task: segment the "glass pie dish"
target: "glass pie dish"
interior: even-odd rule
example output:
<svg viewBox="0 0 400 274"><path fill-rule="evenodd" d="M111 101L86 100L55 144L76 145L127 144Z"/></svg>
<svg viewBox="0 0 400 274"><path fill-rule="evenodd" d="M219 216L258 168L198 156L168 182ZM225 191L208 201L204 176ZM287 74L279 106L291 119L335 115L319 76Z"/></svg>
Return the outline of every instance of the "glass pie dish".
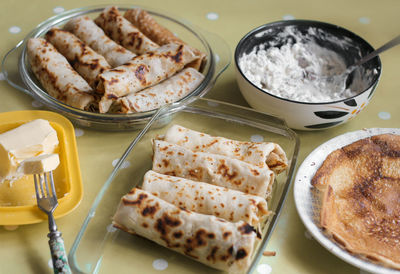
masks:
<svg viewBox="0 0 400 274"><path fill-rule="evenodd" d="M34 98L50 109L56 111L69 118L72 122L78 126L113 131L142 128L150 119L157 110L128 114L101 114L78 109L63 103L47 94L34 75L27 59L27 54L26 45L29 38L42 37L50 28L63 25L71 19L78 16L86 15L94 19L103 9L110 5L99 5L87 7L79 8L64 12L50 18L41 23L33 30L21 41L4 56L2 63L2 70L9 84ZM174 32L174 34L191 46L203 52L207 55L207 60L202 71L204 79L197 88L180 101L184 101L193 96L197 96L202 97L211 89L218 77L226 68L230 62L230 50L224 40L217 35L200 29L183 20L177 19L177 17L161 12L143 8L159 23ZM118 5L118 9L122 12L132 8L139 7L132 5Z"/></svg>
<svg viewBox="0 0 400 274"><path fill-rule="evenodd" d="M164 133L169 126L176 124L215 136L221 136L236 140L249 141L266 141L278 143L286 153L289 161L289 166L287 170L277 176L268 206L273 213L262 226L262 241L257 245L248 274L254 270L271 235L279 216L292 181L299 148L299 141L297 135L287 127L284 121L275 117L243 107L208 99L194 97L189 100L160 108L145 127L137 135L121 157L109 177L101 188L86 217L69 253L69 261L73 270L79 273L110 273L117 267L119 273L131 273L133 268L138 273L154 273L159 257L168 262L168 272L175 273L216 273L220 272L143 238L126 233L113 227L111 220L122 196L130 191L133 187L141 185L143 176L152 166L152 149L151 140L156 136Z"/></svg>

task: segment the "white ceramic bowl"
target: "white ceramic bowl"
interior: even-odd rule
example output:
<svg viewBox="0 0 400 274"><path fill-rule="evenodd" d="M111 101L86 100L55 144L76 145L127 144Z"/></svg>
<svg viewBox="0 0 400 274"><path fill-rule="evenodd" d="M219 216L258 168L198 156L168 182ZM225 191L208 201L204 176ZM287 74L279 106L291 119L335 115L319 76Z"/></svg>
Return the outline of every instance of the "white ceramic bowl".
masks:
<svg viewBox="0 0 400 274"><path fill-rule="evenodd" d="M350 45L344 48L336 44L327 42L324 40L319 41L320 37L315 38L318 43L322 46L335 51L344 58L346 65L350 65L356 60L374 50L372 46L360 37L350 31L335 25L316 21L304 20L288 20L270 23L259 27L249 32L241 39L236 48L235 53L235 59L236 77L239 88L244 97L250 106L258 110L283 118L290 128L305 130L313 130L329 128L344 123L353 118L368 104L371 99L380 78L381 72L381 62L379 56L373 59L363 65L363 69L375 72L368 81L367 88L361 91L355 96L348 98L331 102L317 103L312 103L296 101L283 98L273 95L259 88L250 81L246 77L239 66L239 59L244 53L248 54L258 45L267 43L272 40L275 41L275 46L280 46L286 43L288 38L280 38L279 33L281 33L286 26L293 26L303 33L310 27L314 27L335 36L341 40L345 39L349 41Z"/></svg>

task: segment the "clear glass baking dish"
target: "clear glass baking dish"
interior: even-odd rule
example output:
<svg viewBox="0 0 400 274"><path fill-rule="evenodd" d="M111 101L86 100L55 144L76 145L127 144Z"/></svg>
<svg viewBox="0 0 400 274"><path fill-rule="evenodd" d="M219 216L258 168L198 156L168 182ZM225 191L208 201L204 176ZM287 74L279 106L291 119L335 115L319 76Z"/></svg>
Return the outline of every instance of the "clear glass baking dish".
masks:
<svg viewBox="0 0 400 274"><path fill-rule="evenodd" d="M218 271L203 265L195 261L143 238L120 231L112 227L111 219L122 196L135 186L140 186L144 173L152 167L152 150L151 139L157 135L165 133L166 129L173 124L177 124L213 135L239 140L261 140L275 142L282 146L287 155L289 162L289 168L277 177L269 207L274 213L266 222L262 231L262 240L258 246L248 273L253 271L270 237L278 218L292 181L299 148L299 140L296 134L288 128L283 120L247 108L208 99L194 97L184 103L175 103L168 107L160 108L143 130L139 132L122 156L98 194L71 248L69 255L69 261L74 271L78 273L111 273L117 269L119 273L148 273L157 272L152 265L156 259L162 258L168 262L168 273L217 273Z"/></svg>
<svg viewBox="0 0 400 274"><path fill-rule="evenodd" d="M26 44L29 38L42 37L51 28L55 26L61 27L69 20L77 16L86 15L94 19L107 5L101 5L79 8L64 12L50 18L41 23L33 30L29 34L4 56L2 63L2 71L10 85L33 97L48 108L58 112L66 116L76 125L82 127L88 127L102 130L117 131L128 129L135 129L142 128L148 122L155 111L149 111L140 113L126 114L105 114L95 113L78 109L67 105L61 102L47 94L38 81L31 70L27 57ZM178 17L159 11L149 9L144 7L140 7L150 13L158 22L172 31L180 38L188 44L207 54L207 60L202 71L205 77L201 84L192 92L180 101L184 101L193 96L197 96L202 97L211 89L220 74L226 69L230 62L231 54L230 49L224 40L217 35L206 31L192 25L185 20L178 19ZM139 7L132 5L117 5L119 10L123 12L130 8Z"/></svg>

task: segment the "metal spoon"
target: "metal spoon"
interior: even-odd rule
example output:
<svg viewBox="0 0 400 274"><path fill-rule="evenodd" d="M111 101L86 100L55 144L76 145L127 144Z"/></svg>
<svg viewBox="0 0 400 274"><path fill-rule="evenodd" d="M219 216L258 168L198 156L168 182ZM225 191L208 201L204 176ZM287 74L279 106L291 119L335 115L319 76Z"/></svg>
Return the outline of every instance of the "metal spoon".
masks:
<svg viewBox="0 0 400 274"><path fill-rule="evenodd" d="M343 74L350 74L356 67L361 65L365 63L378 55L383 52L399 44L400 44L400 35L396 37L383 45L379 48L375 50L363 57L352 65L347 68Z"/></svg>
<svg viewBox="0 0 400 274"><path fill-rule="evenodd" d="M373 51L360 59L350 66L344 71L341 73L336 75L326 76L309 75L307 76L309 79L318 78L316 77L322 78L326 78L327 83L328 82L335 83L344 83L345 87L348 87L352 79L353 78L348 76L359 66L365 63L373 58L377 56L381 53L399 44L400 44L400 35L393 39L383 45L379 48Z"/></svg>

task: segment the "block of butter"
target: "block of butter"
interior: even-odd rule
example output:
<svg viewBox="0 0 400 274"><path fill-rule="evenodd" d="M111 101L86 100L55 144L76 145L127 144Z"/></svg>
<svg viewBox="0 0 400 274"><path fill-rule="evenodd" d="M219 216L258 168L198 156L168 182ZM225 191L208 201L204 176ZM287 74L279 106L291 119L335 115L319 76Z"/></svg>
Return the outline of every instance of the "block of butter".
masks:
<svg viewBox="0 0 400 274"><path fill-rule="evenodd" d="M45 154L35 157L24 160L20 165L18 169L18 171L26 175L37 174L39 174L51 171L56 169L60 162L59 160L59 156L60 155L52 153L54 154Z"/></svg>
<svg viewBox="0 0 400 274"><path fill-rule="evenodd" d="M0 183L6 180L12 181L23 176L25 174L20 173L18 169L19 166L24 160L44 154L49 154L53 153L59 142L58 140L56 131L53 129L48 121L43 119L36 119L4 133L0 134Z"/></svg>

